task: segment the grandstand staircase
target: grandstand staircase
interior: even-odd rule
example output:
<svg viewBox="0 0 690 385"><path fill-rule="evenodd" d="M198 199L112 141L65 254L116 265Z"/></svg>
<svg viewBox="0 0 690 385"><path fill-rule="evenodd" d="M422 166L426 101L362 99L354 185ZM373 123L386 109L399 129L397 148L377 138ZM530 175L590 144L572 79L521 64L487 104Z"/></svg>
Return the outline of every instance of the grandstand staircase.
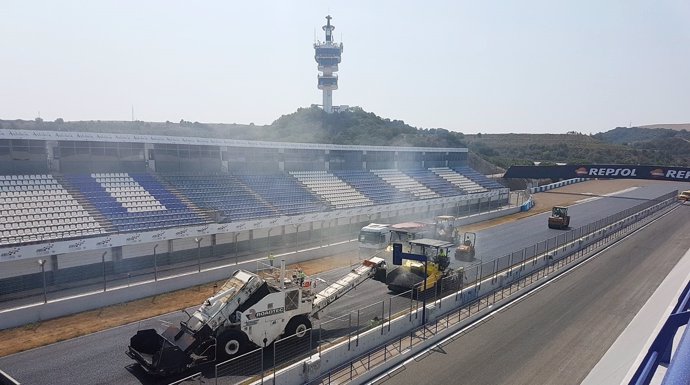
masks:
<svg viewBox="0 0 690 385"><path fill-rule="evenodd" d="M374 174L399 190L412 194L418 199L424 199L439 198L439 195L421 183L398 170L394 169L382 169L378 170L371 170Z"/></svg>
<svg viewBox="0 0 690 385"><path fill-rule="evenodd" d="M269 202L264 199L257 193L244 183L240 180L232 175L228 175L237 183L237 185L242 187L245 191L251 195L258 201L262 203L274 211L274 215L277 216L281 215L280 211L273 205Z"/></svg>
<svg viewBox="0 0 690 385"><path fill-rule="evenodd" d="M54 179L60 183L67 192L90 214L93 219L97 221L106 233L116 233L117 229L109 219L100 212L87 197L84 196L80 190L76 188L61 174L53 173L52 175Z"/></svg>
<svg viewBox="0 0 690 385"><path fill-rule="evenodd" d="M461 174L449 168L445 167L440 167L436 168L428 168L436 174L469 194L485 192L488 190L472 180Z"/></svg>
<svg viewBox="0 0 690 385"><path fill-rule="evenodd" d="M217 214L216 210L211 209L207 208L201 208L195 204L169 182L154 173L148 172L147 174L149 175L164 187L177 198L183 203L192 211L199 216L204 219L208 222L219 222L219 218L217 218Z"/></svg>

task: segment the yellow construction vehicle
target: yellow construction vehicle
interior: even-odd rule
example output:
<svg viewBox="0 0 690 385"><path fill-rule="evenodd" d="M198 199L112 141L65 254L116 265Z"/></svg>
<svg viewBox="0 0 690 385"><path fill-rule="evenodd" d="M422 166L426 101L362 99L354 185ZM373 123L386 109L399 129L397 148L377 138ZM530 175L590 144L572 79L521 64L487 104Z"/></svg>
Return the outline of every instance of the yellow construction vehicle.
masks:
<svg viewBox="0 0 690 385"><path fill-rule="evenodd" d="M419 293L432 288L447 275L450 262L448 255L454 245L453 243L434 239L418 239L408 241L410 252L403 252L403 243L393 243L393 264L401 266L389 272L386 277L386 283L390 291L401 293L415 288Z"/></svg>

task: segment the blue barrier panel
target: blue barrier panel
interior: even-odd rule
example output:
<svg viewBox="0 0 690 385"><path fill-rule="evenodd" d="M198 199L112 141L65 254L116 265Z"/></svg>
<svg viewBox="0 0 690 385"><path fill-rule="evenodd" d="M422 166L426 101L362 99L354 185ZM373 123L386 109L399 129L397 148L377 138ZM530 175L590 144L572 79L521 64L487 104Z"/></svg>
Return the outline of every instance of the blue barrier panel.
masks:
<svg viewBox="0 0 690 385"><path fill-rule="evenodd" d="M672 359L672 346L675 335L680 327L687 324L690 317L690 281L684 289L676 305L652 343L646 355L630 381L630 385L649 385L659 365L671 363L666 374L662 385L687 385L690 381L690 338L687 329Z"/></svg>

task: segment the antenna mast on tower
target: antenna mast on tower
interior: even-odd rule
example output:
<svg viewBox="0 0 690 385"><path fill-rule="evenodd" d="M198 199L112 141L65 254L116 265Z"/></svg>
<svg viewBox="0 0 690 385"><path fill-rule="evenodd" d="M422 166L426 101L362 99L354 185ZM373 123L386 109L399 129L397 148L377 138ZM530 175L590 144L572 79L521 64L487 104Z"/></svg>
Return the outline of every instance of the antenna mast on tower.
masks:
<svg viewBox="0 0 690 385"><path fill-rule="evenodd" d="M343 43L336 44L333 40L332 33L335 28L330 22L332 18L329 14L326 18L328 23L321 28L325 31L325 42L318 41L314 44L315 54L315 59L318 65L318 71L322 72L318 76L318 89L323 90L323 109L328 113L333 113L332 95L332 91L338 89L338 78L336 73L338 70L338 65L341 61L341 56L343 49Z"/></svg>

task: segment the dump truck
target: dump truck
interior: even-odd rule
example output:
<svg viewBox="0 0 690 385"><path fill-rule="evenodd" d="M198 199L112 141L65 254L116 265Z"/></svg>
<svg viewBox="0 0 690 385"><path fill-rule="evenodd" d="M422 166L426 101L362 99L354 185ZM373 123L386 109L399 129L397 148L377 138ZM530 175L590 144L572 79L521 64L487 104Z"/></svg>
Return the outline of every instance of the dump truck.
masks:
<svg viewBox="0 0 690 385"><path fill-rule="evenodd" d="M390 242L391 233L389 228L391 224L385 224L371 223L361 228L358 238L359 244L359 250L360 256L366 256L374 254L380 250L386 249Z"/></svg>
<svg viewBox="0 0 690 385"><path fill-rule="evenodd" d="M280 269L264 276L245 270L236 270L215 295L207 299L187 320L175 325L170 325L160 333L155 329L140 330L131 338L126 354L133 359L148 373L158 376L167 376L183 372L209 362L221 362L240 355L252 348L267 346L282 337L295 336L295 342L308 338L312 318L317 318L320 311L366 280L372 278L385 279L386 265L384 258L373 257L363 262L340 279L317 293L315 289L317 280L306 277L299 271L286 271L283 260Z"/></svg>
<svg viewBox="0 0 690 385"><path fill-rule="evenodd" d="M548 219L548 227L554 229L565 229L569 228L570 222L570 216L568 216L568 209L565 207L556 206L552 208L551 216Z"/></svg>
<svg viewBox="0 0 690 385"><path fill-rule="evenodd" d="M393 265L401 265L387 274L385 283L390 291L399 293L414 289L421 292L435 287L437 283L452 272L448 269L450 262L448 254L454 248L454 243L433 239L418 239L408 241L409 252L403 251L404 245L400 243L393 243Z"/></svg>

